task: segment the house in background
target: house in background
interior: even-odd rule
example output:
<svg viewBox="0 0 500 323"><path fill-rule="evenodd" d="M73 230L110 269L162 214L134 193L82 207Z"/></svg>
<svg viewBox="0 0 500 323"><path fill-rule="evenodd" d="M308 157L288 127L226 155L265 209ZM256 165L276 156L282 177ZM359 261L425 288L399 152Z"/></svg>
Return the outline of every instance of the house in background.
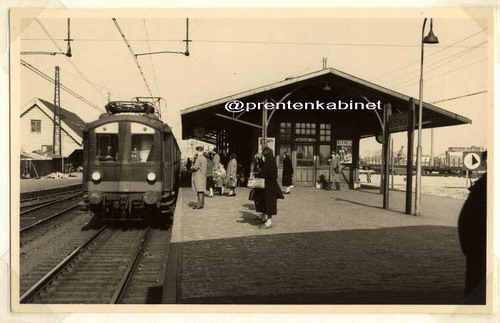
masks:
<svg viewBox="0 0 500 323"><path fill-rule="evenodd" d="M35 98L24 107L21 112L21 130L20 134L21 144L21 150L29 153L33 152L51 156L53 149L53 144L54 114L55 106L50 102L37 98ZM86 123L79 117L75 114L61 107L61 129L62 157L67 158L76 150L82 149L82 131Z"/></svg>
<svg viewBox="0 0 500 323"><path fill-rule="evenodd" d="M32 100L21 109L20 122L21 170L21 177L28 178L44 176L57 171L68 171L70 162L73 167L81 166L82 161L82 143L83 129L87 123L75 114L61 107L61 136L62 156L53 154L53 146L54 114L55 106L51 103L42 99L36 98Z"/></svg>

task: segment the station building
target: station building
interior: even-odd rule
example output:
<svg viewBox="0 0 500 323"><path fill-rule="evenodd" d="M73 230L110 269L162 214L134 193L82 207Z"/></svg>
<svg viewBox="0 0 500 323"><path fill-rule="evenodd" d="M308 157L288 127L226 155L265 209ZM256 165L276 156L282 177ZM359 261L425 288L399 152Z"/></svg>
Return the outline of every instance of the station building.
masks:
<svg viewBox="0 0 500 323"><path fill-rule="evenodd" d="M276 153L280 177L282 161L281 155L285 152L290 153L294 170L295 186L313 186L321 174L328 176L330 153L335 151L341 154L342 186L352 188L359 187L359 141L364 138L383 135L384 125L384 112L401 115L418 110L418 101L408 96L335 69L328 68L322 70L270 84L194 106L181 111L182 127L182 139L194 138L214 145L224 154L236 153L239 164L248 172L253 155L262 147L263 139ZM423 103L423 129L468 124L472 120L428 103ZM244 103L272 103L276 104L302 103L303 109L255 109L240 111L228 111L225 104L235 100ZM308 104L318 104L323 107L336 105L335 109L305 108ZM356 109L341 109L339 102L350 104ZM399 128L393 132L403 131ZM380 108L373 109L378 104Z"/></svg>
<svg viewBox="0 0 500 323"><path fill-rule="evenodd" d="M62 156L53 154L54 122L54 114L55 106L51 103L45 100L38 98L34 98L21 109L20 118L20 126L21 166L22 176L37 177L47 175L56 171L63 171L63 165L70 163L74 166L80 166L82 159L82 143L83 129L86 124L79 116L61 107L60 111L61 115L61 138Z"/></svg>

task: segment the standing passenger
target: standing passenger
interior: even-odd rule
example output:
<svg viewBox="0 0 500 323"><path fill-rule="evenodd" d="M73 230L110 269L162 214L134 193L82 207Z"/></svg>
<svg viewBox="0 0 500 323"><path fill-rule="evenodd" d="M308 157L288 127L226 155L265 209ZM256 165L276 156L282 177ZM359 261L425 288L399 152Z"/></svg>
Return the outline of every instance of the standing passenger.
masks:
<svg viewBox="0 0 500 323"><path fill-rule="evenodd" d="M286 189L284 193L285 194L290 194L290 189L293 184L292 180L293 176L293 169L292 162L289 156L288 152L285 152L283 156L284 158L283 162L283 166L282 185L287 188Z"/></svg>
<svg viewBox="0 0 500 323"><path fill-rule="evenodd" d="M207 180L206 178L207 166L207 161L203 154L203 147L199 145L196 149L198 155L193 166L191 168L192 173L193 171L192 178L192 185L193 189L197 192L198 204L192 209L202 209L204 206L204 196L206 188L206 184Z"/></svg>
<svg viewBox="0 0 500 323"><path fill-rule="evenodd" d="M341 190L340 181L340 159L339 155L334 152L332 152L331 157L329 180L330 183L334 183L335 185L336 190L340 191Z"/></svg>
<svg viewBox="0 0 500 323"><path fill-rule="evenodd" d="M235 192L237 177L237 165L236 154L232 153L230 156L230 160L227 166L227 169L226 174L227 178L226 187L230 190L228 196L236 196Z"/></svg>
<svg viewBox="0 0 500 323"><path fill-rule="evenodd" d="M270 229L272 226L272 217L277 214L277 200L278 196L282 196L281 190L277 181L277 168L275 159L271 148L265 147L262 151L262 158L264 162L259 172L256 177L265 179L265 185L264 189L255 189L255 194L254 198L256 205L256 209L264 214L264 219L267 219L263 224L259 226L259 229Z"/></svg>

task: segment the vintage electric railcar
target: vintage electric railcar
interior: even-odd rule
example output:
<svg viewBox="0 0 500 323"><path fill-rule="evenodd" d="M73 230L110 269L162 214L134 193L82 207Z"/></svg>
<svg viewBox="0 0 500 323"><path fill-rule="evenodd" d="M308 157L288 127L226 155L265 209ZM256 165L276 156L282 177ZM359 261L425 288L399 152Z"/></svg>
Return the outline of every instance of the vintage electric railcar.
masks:
<svg viewBox="0 0 500 323"><path fill-rule="evenodd" d="M106 104L106 113L101 115L98 120L89 123L83 133L84 157L83 185L86 195L87 208L103 220L142 220L165 223L171 218L175 203L179 180L180 162L180 150L170 127L159 119L154 106L150 102L132 101L117 101Z"/></svg>

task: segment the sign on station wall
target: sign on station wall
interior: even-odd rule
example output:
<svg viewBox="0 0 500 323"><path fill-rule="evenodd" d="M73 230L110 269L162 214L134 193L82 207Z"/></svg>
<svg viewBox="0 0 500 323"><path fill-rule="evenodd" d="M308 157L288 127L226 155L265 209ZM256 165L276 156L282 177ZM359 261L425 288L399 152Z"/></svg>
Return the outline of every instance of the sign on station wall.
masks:
<svg viewBox="0 0 500 323"><path fill-rule="evenodd" d="M340 162L346 164L351 164L352 162L352 155L353 157L352 150L352 140L337 140L336 143L336 150L337 152L340 156Z"/></svg>

